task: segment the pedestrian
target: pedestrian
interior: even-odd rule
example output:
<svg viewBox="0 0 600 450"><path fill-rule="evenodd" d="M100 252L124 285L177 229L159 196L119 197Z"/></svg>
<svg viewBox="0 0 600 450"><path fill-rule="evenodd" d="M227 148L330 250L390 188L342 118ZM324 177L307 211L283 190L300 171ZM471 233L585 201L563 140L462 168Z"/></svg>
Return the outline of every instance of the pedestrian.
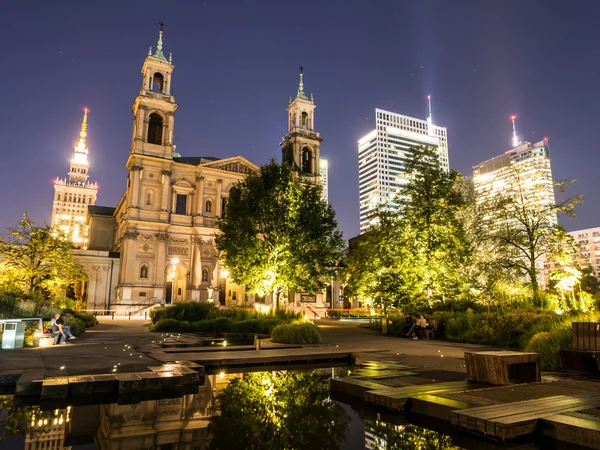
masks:
<svg viewBox="0 0 600 450"><path fill-rule="evenodd" d="M58 334L58 339L55 338L55 344L66 344L68 339L75 339L69 327L65 325L65 320L66 318L64 314L56 313L54 319L52 319L50 325L53 332Z"/></svg>

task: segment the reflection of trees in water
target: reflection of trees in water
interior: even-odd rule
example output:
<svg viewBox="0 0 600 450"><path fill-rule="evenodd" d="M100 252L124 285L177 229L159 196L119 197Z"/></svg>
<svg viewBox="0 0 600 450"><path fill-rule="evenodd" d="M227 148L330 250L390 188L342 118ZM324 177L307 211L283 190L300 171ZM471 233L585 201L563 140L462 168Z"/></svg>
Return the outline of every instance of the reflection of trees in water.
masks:
<svg viewBox="0 0 600 450"><path fill-rule="evenodd" d="M14 396L0 396L0 444L8 437L12 435L24 433L26 430L33 437L38 435L47 431L52 424L53 417L52 412L46 411L42 412L38 406L21 406L21 407L14 405Z"/></svg>
<svg viewBox="0 0 600 450"><path fill-rule="evenodd" d="M351 420L343 408L329 399L329 374L316 372L297 373L293 372L245 374L243 378L234 378L216 399L216 407L221 412L212 418L209 430L212 434L210 449L246 449L250 450L291 449L339 449Z"/></svg>
<svg viewBox="0 0 600 450"><path fill-rule="evenodd" d="M367 448L372 449L401 450L459 450L462 448L452 444L451 437L438 432L410 424L402 425L396 425L376 420L368 419L364 419L367 444Z"/></svg>

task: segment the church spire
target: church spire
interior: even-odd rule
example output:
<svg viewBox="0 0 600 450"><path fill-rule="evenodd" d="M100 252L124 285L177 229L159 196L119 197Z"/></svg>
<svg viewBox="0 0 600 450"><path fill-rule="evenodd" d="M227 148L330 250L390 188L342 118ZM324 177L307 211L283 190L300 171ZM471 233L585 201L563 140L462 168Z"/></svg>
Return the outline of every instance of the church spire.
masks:
<svg viewBox="0 0 600 450"><path fill-rule="evenodd" d="M86 139L87 137L87 117L89 109L86 106L84 109L84 114L80 132L80 138L75 148L75 153L82 153L87 154L88 152Z"/></svg>
<svg viewBox="0 0 600 450"><path fill-rule="evenodd" d="M156 51L153 56L160 59L166 60L162 50L163 48L163 43L162 39L163 33L163 26L166 26L165 25L162 21L158 24L160 25L159 38L157 43L157 47Z"/></svg>
<svg viewBox="0 0 600 450"><path fill-rule="evenodd" d="M300 66L300 78L299 85L296 98L300 98L308 101L308 97L305 95L303 87L304 87L303 82L303 66Z"/></svg>

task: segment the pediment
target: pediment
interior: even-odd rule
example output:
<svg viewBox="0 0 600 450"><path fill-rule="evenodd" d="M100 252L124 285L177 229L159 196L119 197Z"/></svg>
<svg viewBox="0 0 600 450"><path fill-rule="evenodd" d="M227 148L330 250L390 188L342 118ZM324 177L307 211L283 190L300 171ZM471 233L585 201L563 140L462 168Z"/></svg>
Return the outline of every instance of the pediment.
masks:
<svg viewBox="0 0 600 450"><path fill-rule="evenodd" d="M200 167L204 168L213 169L229 172L244 174L257 173L260 171L260 168L246 159L240 156L236 156L229 158L223 159L200 164Z"/></svg>

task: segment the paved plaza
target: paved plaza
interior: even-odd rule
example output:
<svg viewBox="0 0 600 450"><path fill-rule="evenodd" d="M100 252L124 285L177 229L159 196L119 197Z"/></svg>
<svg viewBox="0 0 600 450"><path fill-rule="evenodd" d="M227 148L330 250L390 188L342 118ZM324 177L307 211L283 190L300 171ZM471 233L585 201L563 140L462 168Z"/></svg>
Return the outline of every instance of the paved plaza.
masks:
<svg viewBox="0 0 600 450"><path fill-rule="evenodd" d="M191 348L184 353L169 353L157 345L162 334L148 332L148 322L140 320L113 320L109 318L100 318L100 324L88 330L71 344L41 348L1 351L2 372L31 370L44 371L46 377L55 376L111 373L116 365L119 373L148 371L150 366L157 366L176 359L199 359L199 354L208 355L210 348ZM395 361L412 366L425 367L435 370L465 371L463 355L465 351L472 351L491 347L465 344L457 344L440 341L413 340L383 336L377 331L361 327L360 323L328 320L319 320L318 324L322 330L323 344L318 346L306 346L302 349L265 349L258 352L249 346L243 351L229 351L211 352L210 356L202 356L213 361L221 357L227 360L249 358L257 356L295 354L311 351L315 353L338 352L346 351L372 360Z"/></svg>

